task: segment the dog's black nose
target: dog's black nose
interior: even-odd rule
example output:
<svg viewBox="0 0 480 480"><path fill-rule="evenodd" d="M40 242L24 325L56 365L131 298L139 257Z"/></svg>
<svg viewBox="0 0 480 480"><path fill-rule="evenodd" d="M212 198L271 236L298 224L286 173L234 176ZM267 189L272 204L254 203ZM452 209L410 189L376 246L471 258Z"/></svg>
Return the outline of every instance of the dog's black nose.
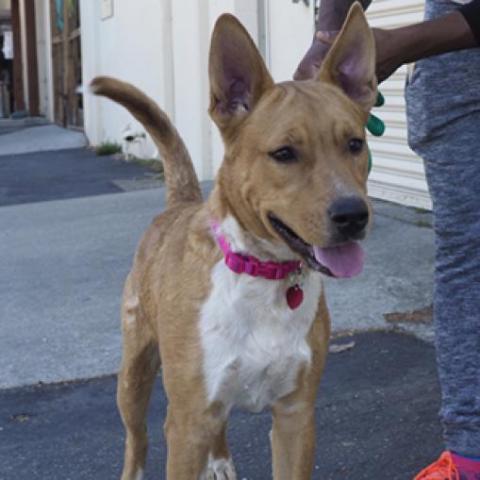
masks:
<svg viewBox="0 0 480 480"><path fill-rule="evenodd" d="M331 220L338 233L349 239L353 238L364 230L367 225L369 218L369 213L367 204L363 199L356 197L345 197L336 200L329 208L328 213Z"/></svg>

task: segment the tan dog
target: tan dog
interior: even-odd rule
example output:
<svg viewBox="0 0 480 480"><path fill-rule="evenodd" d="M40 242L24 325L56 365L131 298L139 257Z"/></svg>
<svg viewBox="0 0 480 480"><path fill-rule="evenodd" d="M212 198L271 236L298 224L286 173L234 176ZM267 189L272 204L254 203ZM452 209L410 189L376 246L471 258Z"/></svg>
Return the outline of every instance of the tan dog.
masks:
<svg viewBox="0 0 480 480"><path fill-rule="evenodd" d="M319 272L338 277L352 276L362 269L362 252L355 240L363 238L370 217L366 191L368 153L363 129L376 96L374 42L360 5L355 4L317 79L275 84L248 33L233 16L223 15L215 26L210 50L211 116L220 129L225 145L225 156L212 193L204 203L192 164L182 140L163 112L151 100L132 86L107 77L94 79L93 90L122 104L145 126L157 144L164 161L167 192L167 210L156 218L142 239L125 286L122 313L124 352L118 383L118 403L127 434L123 480L140 480L143 474L147 448L146 413L154 379L161 363L164 384L169 403L165 429L168 448L167 475L168 480L236 479L225 436L228 413L236 406L258 411L271 406L273 414L272 445L275 480L302 480L311 478L315 443L314 404L329 341L329 320ZM232 271L225 263L221 245L237 259L281 272L286 265L301 265L301 271L276 279Z"/></svg>

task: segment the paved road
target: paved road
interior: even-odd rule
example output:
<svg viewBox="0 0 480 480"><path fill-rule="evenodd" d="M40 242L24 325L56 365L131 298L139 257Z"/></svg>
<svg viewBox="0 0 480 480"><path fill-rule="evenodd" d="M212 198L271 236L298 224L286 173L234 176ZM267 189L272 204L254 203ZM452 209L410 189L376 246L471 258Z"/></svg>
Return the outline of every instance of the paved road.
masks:
<svg viewBox="0 0 480 480"><path fill-rule="evenodd" d="M95 156L91 151L75 150L0 157L0 290L2 294L0 317L0 480L47 480L117 479L120 469L122 431L114 401L115 380L112 374L116 371L120 354L120 337L118 315L121 288L138 239L154 215L162 210L164 193L162 188L122 193L125 187L149 177L146 169ZM343 353L331 355L318 404L319 444L314 478L325 480L405 480L440 452L441 441L437 415L439 397L432 346L412 337L391 333L368 333L355 336L356 347ZM433 240L429 215L417 211L375 201L376 218L372 234L366 244L368 259L365 272L358 280L327 282L327 293L335 331L384 329L393 327L385 322L384 314L418 309L430 305ZM229 434L240 478L251 480L270 478L268 438L269 420L268 414L251 415L235 411ZM160 427L165 411L165 399L158 381L150 421L153 440L146 480L162 479L165 450ZM423 337L431 339L431 325L401 326ZM66 384L64 380L90 379ZM203 185L206 193L212 185Z"/></svg>
<svg viewBox="0 0 480 480"><path fill-rule="evenodd" d="M84 197L112 193L119 193L124 191L120 186L125 180L141 182L153 178L156 174L147 168L134 163L130 163L107 156L96 156L92 151L85 149L65 150L0 156L0 206Z"/></svg>
<svg viewBox="0 0 480 480"><path fill-rule="evenodd" d="M387 333L370 333L354 336L355 348L330 356L318 402L317 416L319 447L317 451L314 479L329 480L410 480L416 471L434 458L441 449L441 437L437 416L439 392L436 382L433 347L406 335ZM119 479L123 432L115 405L115 378L107 377L79 383L40 386L0 391L0 480L108 480ZM260 480L270 478L268 435L270 420L267 413L254 415L236 411L231 418L229 436L239 479ZM148 424L152 437L146 480L164 480L165 445L161 431L166 406L163 391L158 380Z"/></svg>
<svg viewBox="0 0 480 480"><path fill-rule="evenodd" d="M0 388L94 377L115 373L120 357L119 303L123 283L139 238L153 217L163 209L164 189L152 189L119 194L121 189L111 184L115 178L132 179L144 176L148 171L137 166L99 157L84 149L0 158L0 177L9 191L1 199L13 202L36 201L0 207L0 289L2 296L0 311ZM346 281L329 281L326 287L335 331L392 328L384 319L385 313L409 311L431 305L432 230L425 227L425 215L406 208L375 202L377 214L372 234L366 244L368 255L365 273L357 279ZM426 337L431 335L430 325L407 327ZM207 192L211 185L207 183L203 187Z"/></svg>

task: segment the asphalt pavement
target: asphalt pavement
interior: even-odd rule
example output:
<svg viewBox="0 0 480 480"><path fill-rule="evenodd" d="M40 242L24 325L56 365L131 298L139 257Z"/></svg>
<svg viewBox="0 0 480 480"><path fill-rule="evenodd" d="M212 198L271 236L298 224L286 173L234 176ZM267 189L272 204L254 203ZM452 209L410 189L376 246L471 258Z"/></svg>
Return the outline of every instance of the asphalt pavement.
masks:
<svg viewBox="0 0 480 480"><path fill-rule="evenodd" d="M132 162L128 162L112 156L97 156L93 151L82 148L54 151L6 155L0 156L0 206L13 205L94 196L111 193L120 193L126 190L120 186L138 183L142 184L146 182L150 185L158 175L149 169Z"/></svg>
<svg viewBox="0 0 480 480"><path fill-rule="evenodd" d="M318 444L313 478L319 480L407 480L435 457L442 448L440 430L437 416L439 393L436 379L433 347L410 336L391 333L367 333L341 340L355 343L354 347L344 352L330 355L317 403ZM38 386L0 391L0 480L113 480L119 478L122 463L123 431L115 403L115 378L111 376L81 382ZM260 480L272 478L268 434L271 424L269 412L254 415L237 411L230 416L228 436L239 479ZM166 447L162 432L166 408L164 392L158 379L149 414L150 449L146 470L146 480L164 480Z"/></svg>
<svg viewBox="0 0 480 480"><path fill-rule="evenodd" d="M110 479L119 478L123 434L115 404L115 374L120 358L119 302L123 282L139 238L150 221L164 206L164 188L152 188L151 173L147 168L96 155L87 149L0 156L0 290L2 294L0 318L0 480ZM410 479L414 472L435 457L441 449L441 437L437 415L439 395L435 372L431 318L417 312L427 312L431 304L433 245L430 214L375 200L375 223L366 245L367 261L364 274L356 280L326 282L327 294L335 335L348 334L333 341L351 343L345 352L331 354L318 402L318 442L315 479ZM269 414L233 413L229 435L239 477L250 480L270 478L268 436ZM165 448L161 427L165 411L165 399L158 381L149 423L153 439L146 479L163 479ZM212 186L209 182L202 184L206 195Z"/></svg>
<svg viewBox="0 0 480 480"><path fill-rule="evenodd" d="M164 189L145 190L0 207L0 257L2 261L0 272L0 288L4 293L0 310L1 334L0 339L0 388L87 378L111 374L116 371L120 356L119 306L123 282L130 267L137 242L153 217L163 209ZM368 255L364 274L355 280L326 282L327 296L335 332L401 328L431 339L431 324L394 324L386 321L386 314L414 311L431 305L431 275L433 251L432 231L407 219L378 214L371 234L365 246ZM402 213L397 208L389 207L385 213ZM30 355L20 355L21 351L28 351Z"/></svg>

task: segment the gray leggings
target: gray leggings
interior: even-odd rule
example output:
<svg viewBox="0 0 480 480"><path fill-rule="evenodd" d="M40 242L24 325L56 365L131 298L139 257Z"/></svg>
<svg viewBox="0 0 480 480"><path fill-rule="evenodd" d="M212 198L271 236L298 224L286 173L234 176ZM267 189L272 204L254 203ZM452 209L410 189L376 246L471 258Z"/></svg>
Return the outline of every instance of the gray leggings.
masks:
<svg viewBox="0 0 480 480"><path fill-rule="evenodd" d="M434 57L418 62L406 90L410 145L424 160L428 184L433 202L433 207L436 247L434 310L438 369L442 392L441 418L444 428L446 448L461 454L480 457L480 48ZM458 6L447 0L427 0L426 18L433 18L452 11Z"/></svg>

